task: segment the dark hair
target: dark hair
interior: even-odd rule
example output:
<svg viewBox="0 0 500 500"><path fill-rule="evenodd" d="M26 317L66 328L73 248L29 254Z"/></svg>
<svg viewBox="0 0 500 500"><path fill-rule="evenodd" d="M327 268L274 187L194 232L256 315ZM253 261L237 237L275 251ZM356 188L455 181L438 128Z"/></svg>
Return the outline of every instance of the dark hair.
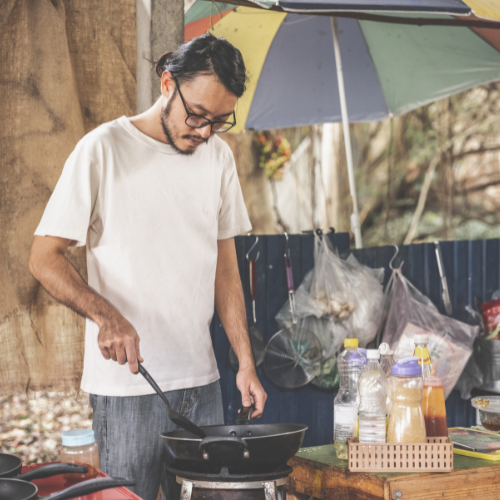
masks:
<svg viewBox="0 0 500 500"><path fill-rule="evenodd" d="M216 37L208 32L181 45L177 51L165 53L156 63L156 73L161 77L164 71L169 71L176 77L179 82L188 82L200 74L214 74L226 89L240 98L246 89L245 84L247 79L245 65L240 51L225 39Z"/></svg>

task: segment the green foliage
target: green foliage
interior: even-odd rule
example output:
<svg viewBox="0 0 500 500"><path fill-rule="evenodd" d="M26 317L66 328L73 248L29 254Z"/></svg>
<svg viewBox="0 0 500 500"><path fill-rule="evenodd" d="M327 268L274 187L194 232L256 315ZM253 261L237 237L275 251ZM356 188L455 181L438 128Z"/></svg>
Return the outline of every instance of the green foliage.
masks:
<svg viewBox="0 0 500 500"><path fill-rule="evenodd" d="M259 167L264 169L267 178L274 180L281 180L283 175L283 170L286 162L290 160L291 154L291 149L289 141L281 136L274 136L271 132L267 131L258 133L255 140L260 149L259 158Z"/></svg>

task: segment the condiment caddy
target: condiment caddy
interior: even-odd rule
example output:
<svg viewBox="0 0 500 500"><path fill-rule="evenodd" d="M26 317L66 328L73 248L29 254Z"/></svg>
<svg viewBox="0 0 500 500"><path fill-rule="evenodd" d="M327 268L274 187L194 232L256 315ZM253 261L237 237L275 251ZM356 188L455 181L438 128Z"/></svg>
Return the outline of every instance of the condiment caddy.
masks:
<svg viewBox="0 0 500 500"><path fill-rule="evenodd" d="M350 438L348 442L348 470L354 472L453 472L453 443L449 437L429 437L426 443L403 443L399 444L389 443L359 443L357 438Z"/></svg>
<svg viewBox="0 0 500 500"><path fill-rule="evenodd" d="M427 339L418 337L415 341L416 348L413 356L400 359L394 363L393 358L384 369L379 364L380 355L378 350L368 350L368 363L359 378L359 394L361 398L359 409L359 434L348 439L348 467L350 471L379 472L449 472L453 470L453 443L447 435L446 418L441 380L433 372L427 345ZM387 423L387 435L375 436L372 431L373 423L379 415L381 420ZM380 352L388 351L390 346L381 346ZM386 421L386 408L391 412ZM362 432L365 425L370 432ZM387 393L387 406L385 403Z"/></svg>

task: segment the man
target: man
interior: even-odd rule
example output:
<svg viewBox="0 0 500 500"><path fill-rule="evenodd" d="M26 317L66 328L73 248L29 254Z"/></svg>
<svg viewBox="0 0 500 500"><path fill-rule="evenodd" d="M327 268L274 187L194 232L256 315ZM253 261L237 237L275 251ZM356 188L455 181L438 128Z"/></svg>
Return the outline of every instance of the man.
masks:
<svg viewBox="0 0 500 500"><path fill-rule="evenodd" d="M161 482L163 498L174 499L178 494L174 478L165 471L168 459L159 433L176 428L168 419L165 405L138 373L138 362L143 362L174 408L199 425L223 424L223 417L219 377L209 332L214 304L239 361L237 381L244 406L255 405L255 418L262 414L266 397L255 371L247 330L244 302L233 237L252 228L246 212L231 150L217 135L235 125L234 107L245 88L245 67L240 52L226 41L207 34L182 45L177 52L164 55L156 65L161 79L161 97L147 112L129 119L125 117L103 125L82 138L69 158L34 236L29 269L53 297L87 318L82 390L89 391L102 470L112 476L133 478L138 482L133 491L146 500L155 500ZM89 283L85 283L64 255L70 245L86 245Z"/></svg>

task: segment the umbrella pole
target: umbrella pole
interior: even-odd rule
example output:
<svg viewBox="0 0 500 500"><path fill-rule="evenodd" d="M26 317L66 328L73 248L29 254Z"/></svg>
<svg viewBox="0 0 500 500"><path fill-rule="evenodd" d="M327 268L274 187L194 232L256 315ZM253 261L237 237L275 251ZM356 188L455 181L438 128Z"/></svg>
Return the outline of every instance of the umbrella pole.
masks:
<svg viewBox="0 0 500 500"><path fill-rule="evenodd" d="M348 173L349 184L353 207L353 212L350 219L351 223L351 228L354 234L356 248L363 248L362 241L360 222L355 182L354 170L352 154L352 150L349 126L349 121L346 102L343 73L337 27L337 19L333 17L331 18L333 37L335 58L340 100L343 129Z"/></svg>

